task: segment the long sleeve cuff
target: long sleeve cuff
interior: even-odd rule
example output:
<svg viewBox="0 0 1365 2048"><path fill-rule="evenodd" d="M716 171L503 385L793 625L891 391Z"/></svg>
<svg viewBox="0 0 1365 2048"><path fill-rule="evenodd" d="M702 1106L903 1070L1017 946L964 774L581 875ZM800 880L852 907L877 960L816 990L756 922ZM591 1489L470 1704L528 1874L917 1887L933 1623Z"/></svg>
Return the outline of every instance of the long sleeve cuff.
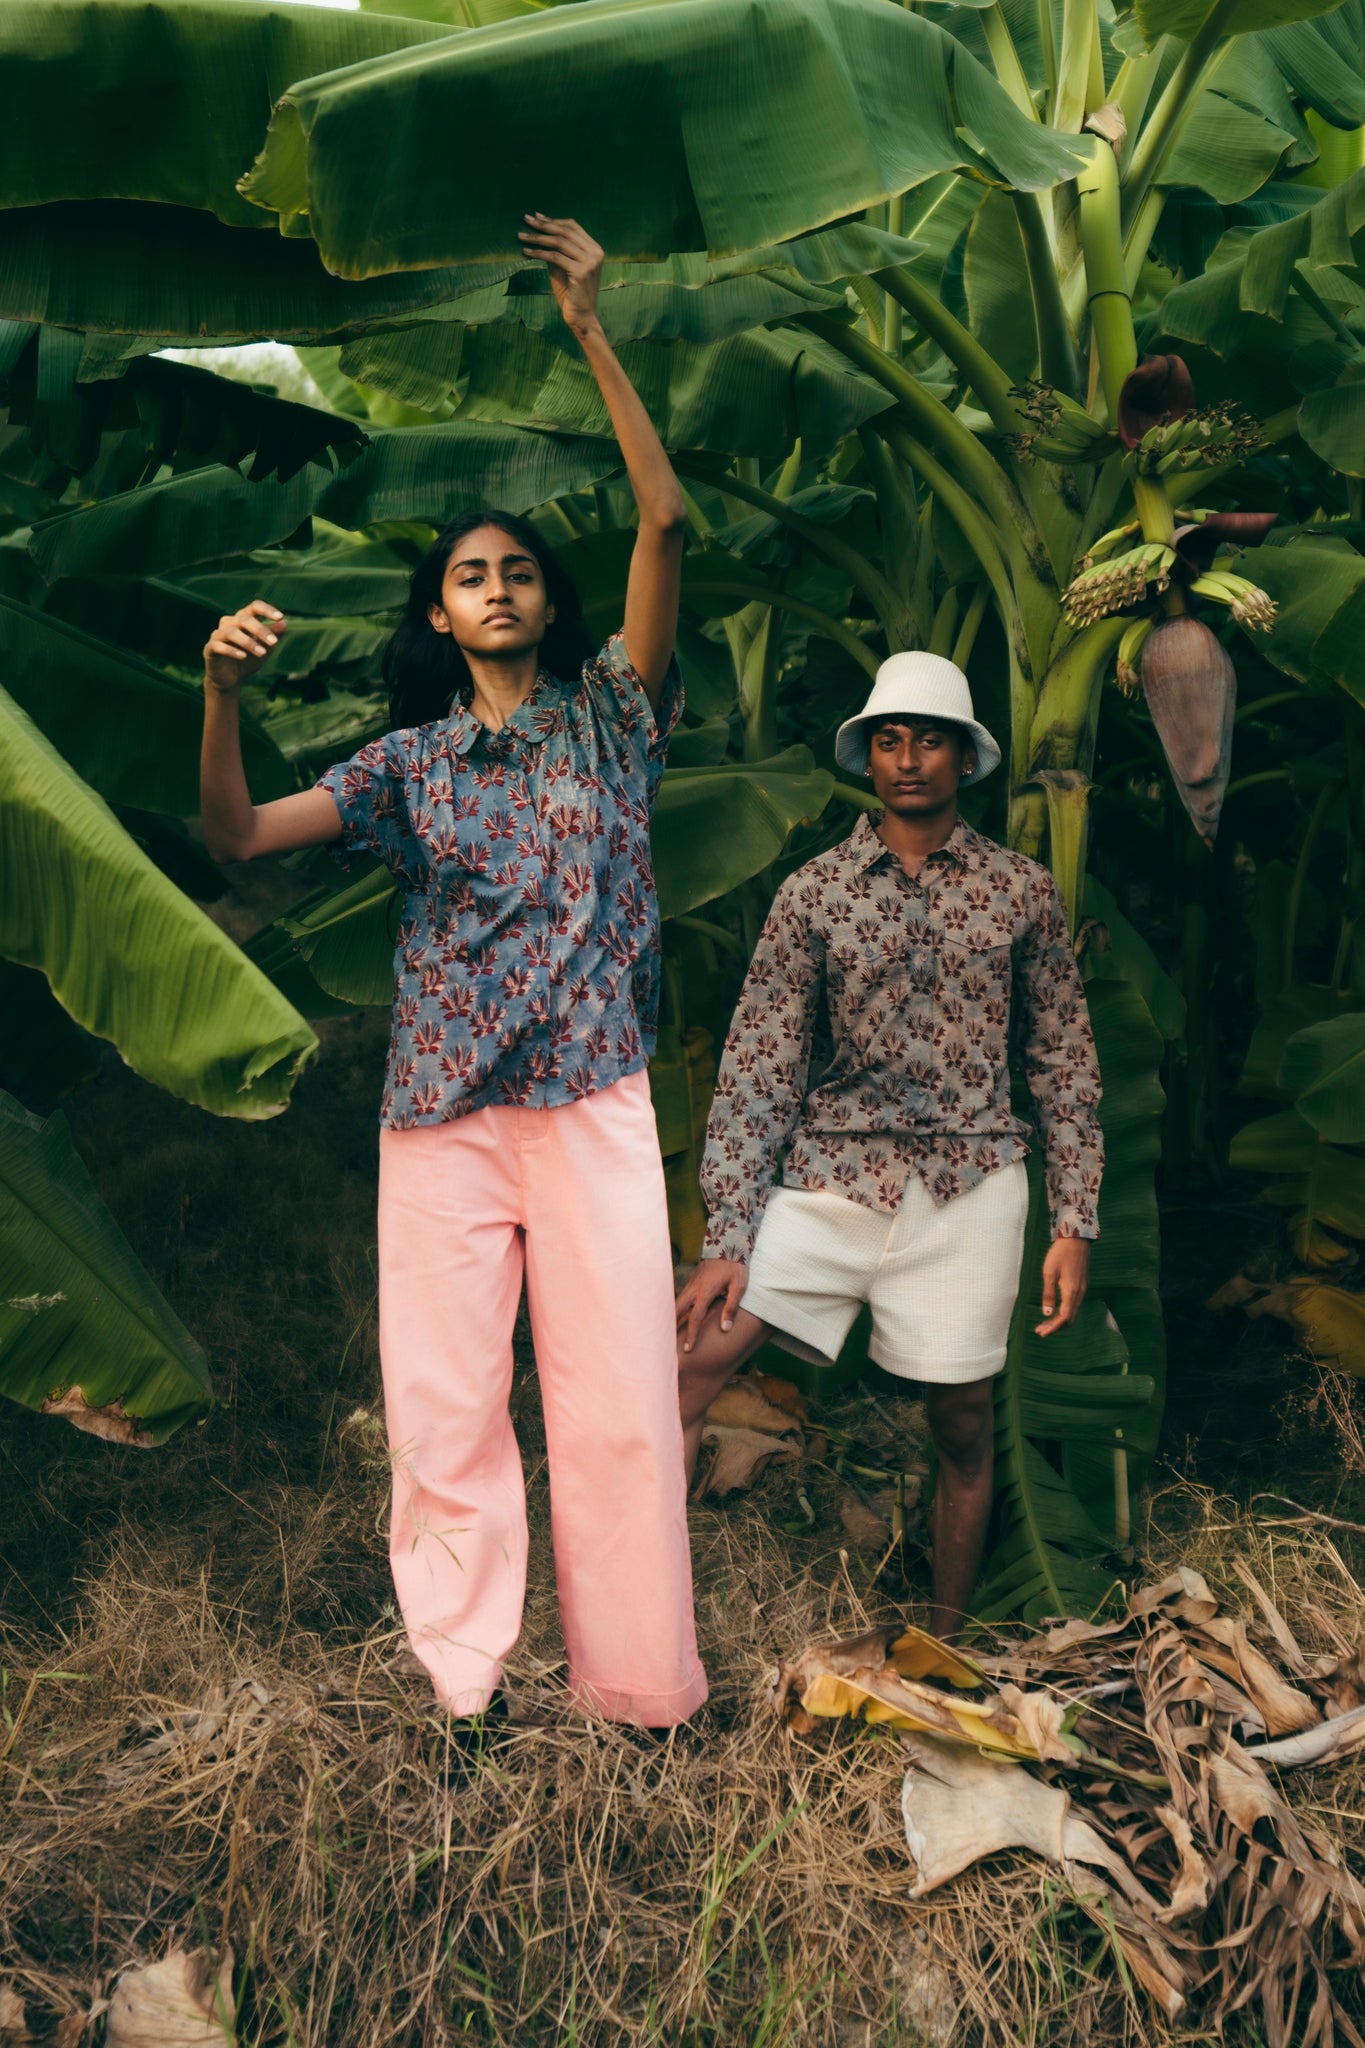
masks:
<svg viewBox="0 0 1365 2048"><path fill-rule="evenodd" d="M1100 1235L1098 1216L1098 1200L1104 1161L1104 1144L1097 1117L1091 1116L1081 1121L1070 1122L1062 1134L1054 1126L1047 1149L1047 1187L1052 1238L1098 1239Z"/></svg>

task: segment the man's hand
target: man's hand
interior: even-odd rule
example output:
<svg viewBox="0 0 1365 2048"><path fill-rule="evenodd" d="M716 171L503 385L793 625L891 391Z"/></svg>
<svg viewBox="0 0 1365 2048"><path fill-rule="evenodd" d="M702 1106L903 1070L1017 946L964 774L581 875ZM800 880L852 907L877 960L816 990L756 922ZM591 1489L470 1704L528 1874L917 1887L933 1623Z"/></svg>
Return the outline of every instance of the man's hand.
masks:
<svg viewBox="0 0 1365 2048"><path fill-rule="evenodd" d="M689 1353L707 1316L717 1302L721 1302L721 1329L727 1332L732 1328L735 1314L748 1284L748 1267L740 1262L724 1259L705 1259L696 1267L680 1293L675 1304L677 1325L683 1336L683 1351Z"/></svg>
<svg viewBox="0 0 1365 2048"><path fill-rule="evenodd" d="M1036 1326L1036 1333L1045 1338L1073 1322L1086 1295L1088 1282L1089 1241L1077 1238L1063 1237L1054 1240L1044 1260L1042 1276L1042 1307L1045 1320Z"/></svg>
<svg viewBox="0 0 1365 2048"><path fill-rule="evenodd" d="M235 691L259 669L286 630L286 620L277 609L264 600L254 600L232 615L222 616L204 649L206 686L221 691Z"/></svg>
<svg viewBox="0 0 1365 2048"><path fill-rule="evenodd" d="M572 219L552 219L539 212L524 216L528 224L518 237L526 254L546 261L552 291L566 325L576 333L596 324L598 317L598 293L604 256L602 248Z"/></svg>

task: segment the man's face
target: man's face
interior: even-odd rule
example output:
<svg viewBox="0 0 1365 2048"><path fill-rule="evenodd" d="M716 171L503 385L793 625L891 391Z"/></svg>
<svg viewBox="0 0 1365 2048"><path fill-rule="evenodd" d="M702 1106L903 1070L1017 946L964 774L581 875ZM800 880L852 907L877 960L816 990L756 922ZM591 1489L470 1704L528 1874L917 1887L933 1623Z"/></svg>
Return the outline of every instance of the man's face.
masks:
<svg viewBox="0 0 1365 2048"><path fill-rule="evenodd" d="M874 728L870 736L868 773L875 796L890 813L908 819L932 816L953 806L963 772L976 761L973 748L963 747L955 728L925 718L888 719Z"/></svg>

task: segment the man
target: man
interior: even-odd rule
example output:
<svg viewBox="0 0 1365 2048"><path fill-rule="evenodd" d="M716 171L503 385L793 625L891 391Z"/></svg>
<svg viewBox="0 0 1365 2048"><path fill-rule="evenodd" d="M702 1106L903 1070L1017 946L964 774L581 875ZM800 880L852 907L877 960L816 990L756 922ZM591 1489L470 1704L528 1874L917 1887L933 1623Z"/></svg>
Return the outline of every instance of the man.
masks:
<svg viewBox="0 0 1365 2048"><path fill-rule="evenodd" d="M871 1355L886 1371L921 1383L940 1467L933 1511L934 1629L946 1637L961 1629L978 1573L992 1497L993 1379L1004 1363L1028 1206L1026 1127L1010 1111L1009 1045L1016 1038L1045 1155L1052 1238L1043 1266L1041 1336L1072 1323L1084 1297L1102 1165L1098 1063L1062 900L1044 867L976 833L957 813L958 786L998 767L1000 748L974 716L966 675L943 657L911 651L882 663L864 712L839 728L835 756L846 770L867 776L883 811L785 881L766 921L730 1028L711 1115L701 1177L711 1217L703 1257L678 1299L681 1398L689 1474L696 1462L705 1407L767 1336L820 1363L835 1359L862 1302L872 1305Z"/></svg>

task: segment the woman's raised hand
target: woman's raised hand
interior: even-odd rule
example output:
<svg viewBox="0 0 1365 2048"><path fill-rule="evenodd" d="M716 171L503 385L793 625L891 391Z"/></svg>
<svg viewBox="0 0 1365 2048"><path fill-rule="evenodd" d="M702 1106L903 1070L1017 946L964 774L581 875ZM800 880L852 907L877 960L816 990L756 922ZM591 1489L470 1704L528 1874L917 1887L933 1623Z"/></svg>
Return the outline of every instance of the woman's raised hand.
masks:
<svg viewBox="0 0 1365 2048"><path fill-rule="evenodd" d="M598 316L598 296L604 251L575 220L553 219L539 212L525 215L528 226L518 234L526 254L546 261L553 293L565 323L575 331L594 324Z"/></svg>
<svg viewBox="0 0 1365 2048"><path fill-rule="evenodd" d="M221 617L204 650L206 685L219 690L234 690L258 671L288 627L283 615L265 600L255 600L231 615Z"/></svg>

